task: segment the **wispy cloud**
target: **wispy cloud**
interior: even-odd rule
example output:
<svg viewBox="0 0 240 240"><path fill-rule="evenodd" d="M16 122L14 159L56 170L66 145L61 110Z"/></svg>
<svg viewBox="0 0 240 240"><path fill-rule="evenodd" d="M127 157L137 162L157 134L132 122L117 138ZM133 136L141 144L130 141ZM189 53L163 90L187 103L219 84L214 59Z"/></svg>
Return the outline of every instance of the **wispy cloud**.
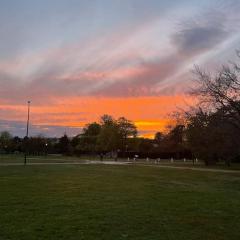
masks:
<svg viewBox="0 0 240 240"><path fill-rule="evenodd" d="M106 111L116 114L114 108L103 108L99 111L90 107L92 102L96 101L103 106L107 106L104 99L115 101L121 99L128 98L131 106L131 99L135 98L142 103L142 108L138 105L139 111L144 111L144 102L148 98L160 99L156 103L164 102L164 97L182 95L188 88L190 76L189 71L195 62L207 63L216 55L227 51L233 54L235 49L239 47L236 42L230 40L240 37L238 30L240 20L238 14L240 6L238 1L212 1L210 5L209 1L203 1L197 5L187 0L182 2L174 1L125 1L114 4L108 1L109 7L106 11L99 2L95 5L84 1L83 7L89 15L97 16L99 21L90 24L86 19L82 20L76 13L74 9L69 10L72 14L62 16L57 15L55 20L46 15L46 19L53 19L48 28L46 22L26 23L30 30L25 29L21 34L16 31L16 36L25 35L18 40L25 46L18 44L18 49L14 48L13 43L6 44L8 37L13 38L16 23L9 23L10 33L3 42L0 48L12 49L7 57L0 57L0 103L2 104L0 118L12 120L21 120L25 118L24 111L17 109L11 109L5 106L20 106L29 99L33 101L35 106L41 108L42 114L35 112L37 123L65 125L68 113L69 124L86 121ZM89 102L83 107L88 109L88 113L82 115L81 111L67 113L65 103L74 100L75 108L82 108L81 101ZM26 40L25 33L29 34L34 33L42 42L35 40L33 45ZM43 110L47 106L58 107L58 112L50 113L54 109ZM139 117L138 113L131 114L125 113L135 119ZM60 9L65 10L66 4L61 0ZM61 29L59 21L66 30ZM15 18L21 18L17 13ZM4 16L7 20L7 12ZM49 30L43 31L44 27ZM169 106L168 111L173 108ZM35 32L32 26L36 27ZM159 112L158 117L163 113ZM137 4L138 8L133 8ZM125 107L129 104L125 102Z"/></svg>

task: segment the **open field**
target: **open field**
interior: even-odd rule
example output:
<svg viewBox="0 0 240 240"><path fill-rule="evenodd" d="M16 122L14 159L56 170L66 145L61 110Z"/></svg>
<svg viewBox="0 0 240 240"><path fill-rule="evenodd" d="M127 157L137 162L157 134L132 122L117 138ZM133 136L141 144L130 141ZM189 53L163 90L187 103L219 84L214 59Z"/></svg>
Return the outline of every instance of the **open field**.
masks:
<svg viewBox="0 0 240 240"><path fill-rule="evenodd" d="M86 158L79 157L75 157L59 155L48 155L46 156L43 155L39 156L27 156L27 162L30 163L43 163L48 162L52 163L56 162L56 163L75 162L80 162L84 160ZM22 154L0 154L0 163L23 163L24 161L24 155ZM93 158L89 157L87 157L91 160Z"/></svg>
<svg viewBox="0 0 240 240"><path fill-rule="evenodd" d="M230 167L227 167L224 162L218 163L217 165L207 166L201 161L195 162L193 165L193 161L188 158L185 163L183 159L171 161L170 159L162 159L158 162L153 159L149 159L149 162L145 159L138 159L135 161L132 159L118 159L118 162L124 162L133 164L148 165L161 166L168 167L168 166L172 167L193 168L209 169L232 170L240 170L240 163L232 163ZM75 156L51 155L50 154L46 156L27 156L27 163L30 164L40 163L44 164L51 163L60 163L58 164L65 163L77 163L75 164L82 163L89 163L90 161L94 161L94 163L99 162L100 164L100 158L96 156L83 156L79 157ZM0 154L0 165L10 164L14 163L19 164L24 164L24 154ZM115 161L111 158L104 158L105 162L109 161L111 162Z"/></svg>
<svg viewBox="0 0 240 240"><path fill-rule="evenodd" d="M238 229L240 224L240 173L224 173L202 172L131 165L120 166L100 165L45 165L41 166L0 166L0 240L55 239L85 239L92 240L99 239L110 240L131 239L135 240L178 239L240 239L240 233Z"/></svg>

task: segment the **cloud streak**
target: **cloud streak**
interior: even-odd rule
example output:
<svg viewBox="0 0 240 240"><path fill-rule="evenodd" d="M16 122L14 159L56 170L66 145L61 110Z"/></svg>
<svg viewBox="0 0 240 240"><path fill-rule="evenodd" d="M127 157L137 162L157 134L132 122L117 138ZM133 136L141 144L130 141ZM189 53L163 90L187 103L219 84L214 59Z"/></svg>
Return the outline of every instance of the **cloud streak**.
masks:
<svg viewBox="0 0 240 240"><path fill-rule="evenodd" d="M143 105L138 105L139 111L144 111L144 101L154 98L157 104L165 103L167 97L182 96L188 88L190 76L189 71L194 63L199 62L206 64L217 54L222 55L224 46L224 51L231 51L234 55L234 50L239 47L235 44L225 44L234 39L240 39L240 35L237 30L239 19L237 10L240 6L237 1L223 2L215 1L210 5L206 0L197 7L187 0L180 5L175 1L150 1L147 5L145 1L131 1L115 5L110 3L108 10L98 4L92 5L85 2L82 6L89 14L93 13L100 20L91 25L90 30L89 20L78 18L74 9L69 10L73 14L75 21L69 14L57 17L66 30L66 34L59 28L56 19L49 25L57 27L54 38L51 31L42 33L43 26L48 27L46 23L42 26L39 22L29 24L30 33L25 28L22 33L16 32L16 36L33 33L33 26L38 27L40 33L35 33L43 42L36 41L34 46L29 43L30 47L26 49L27 41L21 38L18 40L24 42L24 48L20 43L17 50L13 46L7 57L0 57L0 102L1 106L0 119L9 120L23 120L25 116L22 110L12 109L5 106L21 106L26 100L31 99L40 112L35 112L36 124L63 125L71 125L77 122L83 123L97 116L94 110L99 114L106 112L113 114L117 114L113 107L105 108L105 99L114 102L127 98L128 102L124 102L127 111L136 111L127 108L128 103L134 108L131 102L134 97ZM73 100L76 108L90 109L86 114L79 111L67 112L65 105ZM96 100L103 108L98 112L96 105L91 109L90 104ZM127 113L133 120L143 116L137 113L131 114ZM14 31L11 31L6 38L14 38ZM63 10L65 5L63 0L58 8ZM43 111L46 106L53 106L47 112ZM139 10L132 8L138 3ZM172 109L171 103L165 112ZM116 8L121 9L121 14L117 13ZM83 108L81 101L87 102ZM51 112L54 108L58 108L57 112ZM11 22L9 28L14 29ZM8 45L14 45L10 40ZM0 43L0 49L5 48ZM126 11L124 19L124 8ZM109 8L115 11L110 12ZM108 27L107 31L103 26ZM157 116L162 117L162 113Z"/></svg>

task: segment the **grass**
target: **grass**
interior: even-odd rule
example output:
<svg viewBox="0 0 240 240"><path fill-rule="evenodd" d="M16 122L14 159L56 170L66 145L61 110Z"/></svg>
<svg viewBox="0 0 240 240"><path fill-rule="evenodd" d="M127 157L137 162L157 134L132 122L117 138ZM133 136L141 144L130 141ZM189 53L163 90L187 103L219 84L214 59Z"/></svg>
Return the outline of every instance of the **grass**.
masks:
<svg viewBox="0 0 240 240"><path fill-rule="evenodd" d="M44 156L46 155L42 155L38 156L27 156L27 162L32 163L42 162L40 163L48 162L52 163L57 162L57 163L68 162L82 161L83 159L83 158L67 156L59 155L50 155ZM24 155L22 154L0 154L0 163L23 163L24 161Z"/></svg>
<svg viewBox="0 0 240 240"><path fill-rule="evenodd" d="M227 167L225 163L221 162L215 165L205 166L205 165L202 161L198 161L198 162L193 164L192 160L188 160L184 163L183 159L179 160L175 160L172 163L170 159L163 159L159 162L156 163L156 160L152 159L151 158L148 162L146 159L138 159L138 160L134 162L135 164L154 165L172 166L176 167L195 168L219 169L226 170L240 170L240 164L238 163L232 163L230 167ZM52 155L50 154L46 156L45 155L35 156L27 156L27 163L82 163L87 161L85 160L100 161L100 158L96 156L65 156L58 154L59 155L54 154ZM24 162L24 155L22 154L0 154L0 165L2 164L17 163L19 164ZM104 161L114 161L114 159L110 158L104 158ZM119 159L119 161L123 161L127 162L128 160L129 159ZM133 162L133 158L129 160L132 161Z"/></svg>
<svg viewBox="0 0 240 240"><path fill-rule="evenodd" d="M143 161L136 162L139 164L150 165L156 165L173 167L192 168L210 169L217 170L240 170L240 163L231 163L231 164L228 168L224 162L220 162L214 165L205 166L204 162L200 161L198 163L194 163L190 160L184 162L181 160L176 160L172 163L171 164L170 160L164 160L156 164L156 163L154 160L149 162Z"/></svg>
<svg viewBox="0 0 240 240"><path fill-rule="evenodd" d="M100 158L96 156L90 156L92 155L86 156L66 156L59 154L48 154L47 156L45 155L35 155L27 156L27 162L30 163L47 163L45 162L54 163L65 163L82 162L86 160L100 161ZM0 154L0 164L11 163L23 163L24 161L24 154ZM113 161L113 159L111 158L106 158L105 156L104 161L109 160Z"/></svg>
<svg viewBox="0 0 240 240"><path fill-rule="evenodd" d="M38 239L51 240L60 239L79 240L83 239L92 240L112 240L129 239L133 240L186 239L229 239L240 239L240 233L238 229L240 224L240 173L223 173L199 172L187 170L165 169L152 167L136 166L83 165L82 165L45 165L41 166L0 166L0 240L19 240Z"/></svg>

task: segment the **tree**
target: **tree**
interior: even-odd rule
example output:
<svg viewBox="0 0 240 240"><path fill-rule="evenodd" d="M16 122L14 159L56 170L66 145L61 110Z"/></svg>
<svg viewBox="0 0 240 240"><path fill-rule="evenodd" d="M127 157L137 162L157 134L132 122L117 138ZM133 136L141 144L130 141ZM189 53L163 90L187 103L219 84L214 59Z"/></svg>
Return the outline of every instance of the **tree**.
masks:
<svg viewBox="0 0 240 240"><path fill-rule="evenodd" d="M46 139L42 136L41 135L34 137L26 138L24 143L24 147L28 153L29 154L37 155L41 155L46 153Z"/></svg>
<svg viewBox="0 0 240 240"><path fill-rule="evenodd" d="M106 151L110 152L113 151L117 151L120 147L121 140L121 136L119 131L119 127L116 120L114 120L111 116L107 115L103 115L101 118L101 130L99 135L98 136L98 142L99 150L102 151Z"/></svg>
<svg viewBox="0 0 240 240"><path fill-rule="evenodd" d="M172 141L173 147L173 148L177 149L182 146L182 145L184 141L184 127L185 129L184 125L178 125L174 126L168 134L169 139Z"/></svg>
<svg viewBox="0 0 240 240"><path fill-rule="evenodd" d="M155 142L158 144L159 144L163 141L164 137L164 134L161 132L157 132L154 137Z"/></svg>
<svg viewBox="0 0 240 240"><path fill-rule="evenodd" d="M67 135L65 134L59 139L58 148L59 148L59 152L62 154L70 154L71 152L70 140L69 139Z"/></svg>
<svg viewBox="0 0 240 240"><path fill-rule="evenodd" d="M212 109L216 111L221 109L222 113L226 116L226 120L231 124L240 132L240 67L235 63L223 66L221 70L214 76L196 66L194 72L196 76L196 81L197 85L190 93L199 98L201 104L207 104ZM239 58L240 56L239 52L238 54Z"/></svg>
<svg viewBox="0 0 240 240"><path fill-rule="evenodd" d="M85 128L84 127L82 135L87 136L95 136L95 137L99 135L101 130L101 125L99 123L93 122L94 123L87 124Z"/></svg>
<svg viewBox="0 0 240 240"><path fill-rule="evenodd" d="M135 138L137 135L137 129L133 122L123 117L120 117L117 121L118 128L120 137L121 137L121 147L122 151L125 151L126 149L127 143L128 145L127 140L129 138Z"/></svg>
<svg viewBox="0 0 240 240"><path fill-rule="evenodd" d="M139 147L138 151L143 153L147 153L147 154L151 152L152 152L153 148L153 140L145 138L141 138L140 140Z"/></svg>
<svg viewBox="0 0 240 240"><path fill-rule="evenodd" d="M87 124L83 130L83 132L72 139L71 144L77 154L86 153L94 153L98 150L97 147L97 140L99 135L101 131L101 126L99 123L93 122L94 123Z"/></svg>
<svg viewBox="0 0 240 240"><path fill-rule="evenodd" d="M188 123L186 129L186 136L188 145L195 155L200 158L204 160L207 165L215 163L220 160L224 160L228 166L232 160L240 155L240 144L238 140L238 135L232 125L225 121L225 118L221 111L206 113L200 108L196 113L188 116Z"/></svg>
<svg viewBox="0 0 240 240"><path fill-rule="evenodd" d="M0 149L2 149L2 151L7 152L9 151L11 143L12 137L10 133L6 131L4 131L0 133Z"/></svg>
<svg viewBox="0 0 240 240"><path fill-rule="evenodd" d="M137 133L137 129L133 122L123 117L121 117L117 120L118 128L119 126L119 131L122 137L126 139L126 138L131 137L136 137Z"/></svg>
<svg viewBox="0 0 240 240"><path fill-rule="evenodd" d="M11 143L12 142L11 152L16 152L14 151L18 152L21 152L22 148L22 139L17 136L16 136L12 139Z"/></svg>
<svg viewBox="0 0 240 240"><path fill-rule="evenodd" d="M104 151L115 151L115 152L121 149L122 151L126 151L128 143L128 139L136 137L137 133L137 129L133 122L123 117L118 118L120 119L115 120L112 116L108 115L103 115L100 119L101 129L100 133L98 136L98 141L99 149L103 150Z"/></svg>
<svg viewBox="0 0 240 240"><path fill-rule="evenodd" d="M188 111L186 114L188 122L186 134L189 145L195 154L203 158L207 164L222 159L229 165L231 160L236 159L240 154L238 141L238 137L240 134L240 68L237 63L231 63L233 64L225 65L214 75L203 70L198 67L195 68L194 72L196 76L196 87L192 89L191 93L199 99L199 104L194 113ZM239 51L237 56L240 57Z"/></svg>
<svg viewBox="0 0 240 240"><path fill-rule="evenodd" d="M100 123L102 126L107 125L112 125L116 123L113 117L107 114L104 114L104 115L100 117Z"/></svg>

